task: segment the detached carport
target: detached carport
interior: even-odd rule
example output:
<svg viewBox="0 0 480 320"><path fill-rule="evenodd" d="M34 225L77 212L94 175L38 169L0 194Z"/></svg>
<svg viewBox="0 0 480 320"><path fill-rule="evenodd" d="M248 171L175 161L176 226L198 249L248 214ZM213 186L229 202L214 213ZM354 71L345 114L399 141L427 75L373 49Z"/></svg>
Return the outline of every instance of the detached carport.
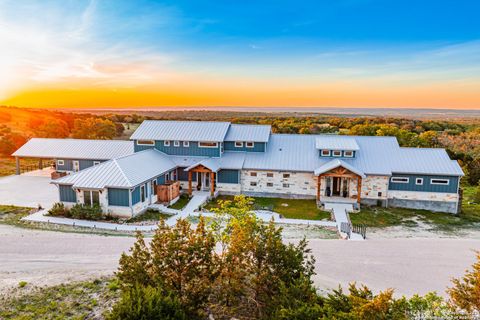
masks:
<svg viewBox="0 0 480 320"><path fill-rule="evenodd" d="M109 140L62 139L38 138L32 138L11 155L16 158L16 174L21 174L21 166L20 159L25 158L38 159L38 163L39 169L42 169L44 160L49 159L55 161L55 168L61 171L78 171L90 166L95 165L96 162L100 162L128 155L134 153L134 145L132 141ZM73 161L75 165L62 168L58 168L57 160L68 161Z"/></svg>

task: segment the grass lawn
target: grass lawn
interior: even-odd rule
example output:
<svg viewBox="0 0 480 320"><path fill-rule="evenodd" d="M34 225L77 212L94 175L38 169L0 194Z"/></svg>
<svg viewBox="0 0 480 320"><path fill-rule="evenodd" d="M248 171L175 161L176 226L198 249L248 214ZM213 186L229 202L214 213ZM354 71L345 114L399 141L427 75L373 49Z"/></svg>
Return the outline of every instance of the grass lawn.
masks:
<svg viewBox="0 0 480 320"><path fill-rule="evenodd" d="M253 205L254 209L266 209L277 213L286 218L297 219L319 220L326 219L330 219L331 214L327 211L323 211L317 208L315 200L291 199L256 197L258 198L254 198L254 203ZM218 206L218 200L233 200L233 196L218 196L217 198L210 202L205 207L207 210Z"/></svg>
<svg viewBox="0 0 480 320"><path fill-rule="evenodd" d="M117 284L114 280L106 279L100 279L98 280L39 288L29 288L29 284L24 282L20 283L18 288L12 294L0 296L0 319L99 319L119 299L120 291Z"/></svg>
<svg viewBox="0 0 480 320"><path fill-rule="evenodd" d="M180 210L184 208L190 200L190 197L186 194L181 194L179 200L170 206L168 207L170 208L178 210Z"/></svg>
<svg viewBox="0 0 480 320"><path fill-rule="evenodd" d="M133 223L145 221L158 221L162 219L167 219L172 216L167 214L166 214L153 210L147 210L147 211L140 215L134 217L127 220L126 223Z"/></svg>
<svg viewBox="0 0 480 320"><path fill-rule="evenodd" d="M474 196L478 187L466 186L462 186L463 192L462 211L462 215L474 218L478 218L480 221L480 203L473 203L474 201ZM470 205L469 202L473 202Z"/></svg>

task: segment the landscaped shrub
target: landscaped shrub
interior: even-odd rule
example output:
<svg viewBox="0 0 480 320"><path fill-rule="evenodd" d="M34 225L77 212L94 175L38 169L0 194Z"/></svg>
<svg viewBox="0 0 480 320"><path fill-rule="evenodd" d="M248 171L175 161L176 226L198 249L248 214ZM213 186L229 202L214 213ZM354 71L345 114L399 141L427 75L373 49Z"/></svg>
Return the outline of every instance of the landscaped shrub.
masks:
<svg viewBox="0 0 480 320"><path fill-rule="evenodd" d="M57 202L52 207L48 212L49 215L56 216L66 216L68 211L67 207L66 209L63 203Z"/></svg>
<svg viewBox="0 0 480 320"><path fill-rule="evenodd" d="M99 205L95 205L91 206L82 204L76 204L70 209L70 213L73 218L79 219L96 220L100 220L102 217L102 210L100 206Z"/></svg>

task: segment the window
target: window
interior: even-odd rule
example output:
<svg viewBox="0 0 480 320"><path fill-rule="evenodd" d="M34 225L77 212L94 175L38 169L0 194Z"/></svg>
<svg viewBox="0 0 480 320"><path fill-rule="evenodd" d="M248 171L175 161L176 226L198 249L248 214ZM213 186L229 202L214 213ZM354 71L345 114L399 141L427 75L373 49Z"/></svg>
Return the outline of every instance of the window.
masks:
<svg viewBox="0 0 480 320"><path fill-rule="evenodd" d="M183 147L189 147L189 141L183 141Z"/></svg>
<svg viewBox="0 0 480 320"><path fill-rule="evenodd" d="M84 198L84 204L89 206L98 205L100 204L99 197L99 192L97 191L84 190L83 192Z"/></svg>
<svg viewBox="0 0 480 320"><path fill-rule="evenodd" d="M250 176L255 177L257 176L257 172L252 172L251 171Z"/></svg>
<svg viewBox="0 0 480 320"><path fill-rule="evenodd" d="M334 150L332 153L333 156L336 157L341 157L342 153L342 152L338 150Z"/></svg>
<svg viewBox="0 0 480 320"><path fill-rule="evenodd" d="M321 155L324 156L330 156L331 154L330 150L321 150Z"/></svg>
<svg viewBox="0 0 480 320"><path fill-rule="evenodd" d="M290 176L290 174L288 173L284 173L283 176L283 178L289 178Z"/></svg>
<svg viewBox="0 0 480 320"><path fill-rule="evenodd" d="M287 183L283 183L283 187L285 188L289 188L290 185Z"/></svg>
<svg viewBox="0 0 480 320"><path fill-rule="evenodd" d="M235 143L235 147L240 148L244 147L243 146L243 142L236 141Z"/></svg>
<svg viewBox="0 0 480 320"><path fill-rule="evenodd" d="M170 141L164 141L164 146L168 146L169 148L170 144Z"/></svg>
<svg viewBox="0 0 480 320"><path fill-rule="evenodd" d="M57 165L62 166L64 165L64 160L57 160Z"/></svg>
<svg viewBox="0 0 480 320"><path fill-rule="evenodd" d="M416 178L416 185L423 185L423 178Z"/></svg>
<svg viewBox="0 0 480 320"><path fill-rule="evenodd" d="M382 197L382 192L378 192L378 197Z"/></svg>
<svg viewBox="0 0 480 320"><path fill-rule="evenodd" d="M353 151L344 151L344 157L353 157L354 154Z"/></svg>
<svg viewBox="0 0 480 320"><path fill-rule="evenodd" d="M138 140L137 143L137 145L146 145L151 146L155 145L155 141L153 140Z"/></svg>
<svg viewBox="0 0 480 320"><path fill-rule="evenodd" d="M218 147L218 143L216 142L199 142L199 147L206 148L216 148Z"/></svg>
<svg viewBox="0 0 480 320"><path fill-rule="evenodd" d="M273 187L273 183L269 182L267 183L267 187Z"/></svg>
<svg viewBox="0 0 480 320"><path fill-rule="evenodd" d="M141 202L145 202L146 198L145 189L145 185L142 185L140 188L140 196Z"/></svg>
<svg viewBox="0 0 480 320"><path fill-rule="evenodd" d="M274 174L272 173L267 173L267 177L272 178L274 177Z"/></svg>
<svg viewBox="0 0 480 320"><path fill-rule="evenodd" d="M254 142L246 142L246 147L249 148L254 148Z"/></svg>
<svg viewBox="0 0 480 320"><path fill-rule="evenodd" d="M409 183L409 178L407 177L392 177L391 180L392 183Z"/></svg>
<svg viewBox="0 0 480 320"><path fill-rule="evenodd" d="M174 141L174 147L179 147L180 145L180 141Z"/></svg>
<svg viewBox="0 0 480 320"><path fill-rule="evenodd" d="M100 163L100 161L93 161L93 166L99 165Z"/></svg>
<svg viewBox="0 0 480 320"><path fill-rule="evenodd" d="M431 178L430 183L433 185L449 185L449 179L432 179Z"/></svg>
<svg viewBox="0 0 480 320"><path fill-rule="evenodd" d="M250 182L250 186L257 186L257 182Z"/></svg>

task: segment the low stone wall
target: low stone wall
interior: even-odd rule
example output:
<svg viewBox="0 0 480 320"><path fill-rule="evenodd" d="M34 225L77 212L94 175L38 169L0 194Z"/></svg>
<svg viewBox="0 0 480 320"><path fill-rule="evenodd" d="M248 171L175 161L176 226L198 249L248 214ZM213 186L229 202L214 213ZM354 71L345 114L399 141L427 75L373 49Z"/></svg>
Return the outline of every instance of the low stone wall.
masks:
<svg viewBox="0 0 480 320"><path fill-rule="evenodd" d="M394 198L396 199L388 199L388 206L392 207L407 208L423 210L427 210L435 212L444 212L448 213L457 214L457 203L455 202L436 201L422 200L416 200L400 199Z"/></svg>

